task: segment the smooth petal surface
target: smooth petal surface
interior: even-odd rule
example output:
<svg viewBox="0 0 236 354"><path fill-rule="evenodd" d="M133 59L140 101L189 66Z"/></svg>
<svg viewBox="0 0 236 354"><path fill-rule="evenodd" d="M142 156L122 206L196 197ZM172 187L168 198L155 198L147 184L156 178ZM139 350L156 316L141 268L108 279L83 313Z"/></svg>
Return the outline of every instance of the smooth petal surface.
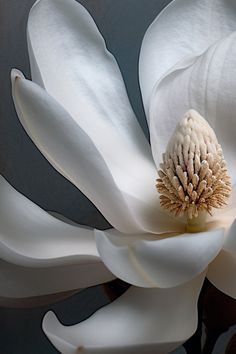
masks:
<svg viewBox="0 0 236 354"><path fill-rule="evenodd" d="M159 211L159 201L155 186L156 171L152 162L144 159L142 155L129 154L129 148L124 146L127 152L119 151L119 162L116 158L117 154L113 154L113 137L108 133L103 136L103 141L107 140L106 152L101 153L94 144L92 140L62 106L57 103L47 92L34 83L24 79L18 71L14 70L12 74L13 94L15 104L19 118L26 131L39 149L53 166L63 175L77 186L97 207L114 227L122 231L130 233L139 230L157 232L169 231L178 228L175 221L163 213Z"/></svg>
<svg viewBox="0 0 236 354"><path fill-rule="evenodd" d="M29 51L32 68L32 80L43 85L47 91L51 95L70 113L73 118L92 139L100 152L107 154L108 139L112 145L113 153L121 156L123 145L123 151L137 153L144 158L150 158L150 151L149 146L130 106L125 87L119 68L115 60L106 48L105 43L92 18L84 7L75 0L39 0L31 10L28 22L28 42L31 48ZM35 74L34 66L37 66L40 73L40 80Z"/></svg>
<svg viewBox="0 0 236 354"><path fill-rule="evenodd" d="M145 108L148 117L149 102L153 88L158 81L177 64L181 67L187 65L190 59L201 54L211 45L218 40L228 35L232 32L236 30L236 4L234 0L216 0L212 1L206 0L174 0L162 11L148 29L146 33L142 44L140 56L140 64L139 68L141 89Z"/></svg>
<svg viewBox="0 0 236 354"><path fill-rule="evenodd" d="M210 265L207 273L207 277L213 285L219 289L219 290L235 299L236 299L236 284L235 280L236 266L236 253L233 253L226 250L222 250L216 258Z"/></svg>
<svg viewBox="0 0 236 354"><path fill-rule="evenodd" d="M150 109L150 128L152 149L156 164L158 165L161 158L162 153L165 149L168 141L175 128L176 124L183 116L185 112L191 108L199 112L209 123L216 133L218 140L222 147L225 158L228 164L229 172L234 184L236 180L235 158L236 144L236 122L235 118L236 102L234 93L236 89L236 49L236 34L234 33L229 36L221 40L211 47L202 55L197 58L194 63L187 68L174 71L165 77L154 89Z"/></svg>
<svg viewBox="0 0 236 354"><path fill-rule="evenodd" d="M123 80L116 61L106 48L105 43L93 20L85 8L75 0L40 0L32 8L29 16L28 27L28 39L32 76L33 80L44 87L48 93L56 99L69 113L73 119L86 133L94 144L108 166L116 182L124 193L131 194L133 199L131 204L138 204L146 211L150 206L143 204L150 204L153 211L158 208L155 190L155 183L156 173L153 163L149 145L135 117L129 102ZM64 160L60 159L61 168L65 171ZM153 212L153 223L155 223L155 212ZM142 224L143 215L138 218ZM153 226L143 225L145 229ZM105 212L105 217L110 219Z"/></svg>
<svg viewBox="0 0 236 354"><path fill-rule="evenodd" d="M0 181L0 256L1 260L0 275L0 297L10 297L15 298L19 297L36 296L86 287L111 280L113 276L107 269L102 262L97 252L93 230L82 226L74 226L59 220L50 215L15 190L1 176Z"/></svg>
<svg viewBox="0 0 236 354"><path fill-rule="evenodd" d="M128 353L151 354L155 353L162 354L166 354L173 350L194 333L197 323L197 301L199 293L205 273L201 275L183 286L170 289L147 289L132 287L124 294L112 303L96 312L95 314L85 321L77 325L69 327L62 326L58 321L54 314L50 311L45 317L43 323L43 328L46 334L55 347L63 354L75 354L81 352L91 353L122 354Z"/></svg>
<svg viewBox="0 0 236 354"><path fill-rule="evenodd" d="M205 232L188 234L188 233L176 236L170 236L159 238L154 235L143 235L131 236L123 235L115 230L101 231L96 230L96 240L99 254L108 268L119 278L133 285L144 287L152 287L167 288L177 286L190 280L202 272L221 250L224 239L224 233L223 229L218 229Z"/></svg>

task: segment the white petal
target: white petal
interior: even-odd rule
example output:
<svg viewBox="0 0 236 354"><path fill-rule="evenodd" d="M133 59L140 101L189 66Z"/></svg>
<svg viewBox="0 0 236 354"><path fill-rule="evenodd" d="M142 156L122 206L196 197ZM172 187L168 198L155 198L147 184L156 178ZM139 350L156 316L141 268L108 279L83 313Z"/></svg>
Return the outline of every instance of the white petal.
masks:
<svg viewBox="0 0 236 354"><path fill-rule="evenodd" d="M226 250L222 250L216 258L210 265L207 273L207 277L213 285L219 289L219 290L235 299L236 299L236 284L235 280L236 268L236 253L231 253Z"/></svg>
<svg viewBox="0 0 236 354"><path fill-rule="evenodd" d="M105 43L93 20L85 8L74 0L40 0L31 10L28 23L28 38L30 53L33 80L44 86L47 92L59 102L69 113L75 121L88 135L104 158L113 164L113 169L117 179L121 168L127 171L135 180L139 178L140 173L145 174L150 178L155 178L150 147L138 123L130 105L122 77L116 61L106 48ZM129 184L126 180L123 187L130 193ZM34 67L38 68L36 75ZM139 170L142 165L142 172Z"/></svg>
<svg viewBox="0 0 236 354"><path fill-rule="evenodd" d="M200 289L202 285L204 274L202 274L197 278L182 286L170 289L147 289L132 287L124 294L112 303L96 312L95 314L85 321L79 324L69 327L62 326L51 311L45 317L43 323L43 329L50 340L59 351L64 354L73 354L84 351L89 354L95 353L118 354L134 353L145 354L166 354L177 347L194 333L197 323L197 301Z"/></svg>
<svg viewBox="0 0 236 354"><path fill-rule="evenodd" d="M171 236L159 238L154 235L145 235L129 236L121 234L115 230L101 231L96 231L96 240L99 253L108 269L119 278L133 285L144 287L156 287L165 288L177 286L192 279L204 270L220 251L222 247L224 239L224 231L221 229L199 233L185 234L177 236Z"/></svg>
<svg viewBox="0 0 236 354"><path fill-rule="evenodd" d="M148 110L150 97L154 86L160 78L164 76L171 68L184 59L196 56L204 52L211 44L236 30L236 8L234 0L224 1L226 0L217 0L213 1L205 0L174 0L162 11L148 29L146 33L142 44L140 58L140 80L143 99L148 117Z"/></svg>
<svg viewBox="0 0 236 354"><path fill-rule="evenodd" d="M108 133L103 136L103 141L107 141L106 150L101 153L92 140L66 111L55 100L36 84L24 79L18 71L13 71L12 75L13 91L14 100L18 115L26 131L43 154L56 169L79 188L98 208L113 226L128 233L143 230L159 232L171 230L176 228L176 222L159 212L159 201L155 186L156 171L152 162L144 158L142 154L136 155L129 151L128 146L124 145L127 151L121 151L113 156L113 136ZM99 128L95 129L99 132Z"/></svg>
<svg viewBox="0 0 236 354"><path fill-rule="evenodd" d="M225 158L228 164L230 175L234 184L236 180L235 158L236 144L236 122L235 118L236 102L234 93L236 90L236 60L236 32L218 42L207 50L204 54L196 58L195 62L187 68L174 71L165 77L154 89L150 109L150 127L152 150L157 165L161 158L161 154L165 148L178 120L182 118L185 112L191 108L196 110L207 120L214 130L222 147Z"/></svg>
<svg viewBox="0 0 236 354"><path fill-rule="evenodd" d="M0 273L0 297L9 297L15 298L20 297L35 296L86 287L111 280L113 276L107 269L102 262L97 252L94 236L94 231L90 228L79 226L74 226L59 220L50 215L15 190L0 176L0 256L1 260Z"/></svg>
<svg viewBox="0 0 236 354"><path fill-rule="evenodd" d="M90 15L78 2L71 0L40 0L33 7L29 15L28 28L28 40L32 74L33 79L45 88L70 114L73 119L88 135L108 166L116 183L123 192L124 198L129 198L130 209L137 209L134 214L136 229L158 232L164 228L160 226L163 218L157 218L159 204L156 197L155 185L156 171L154 167L149 145L137 122L129 102L121 74L117 64L113 57L107 50L103 39ZM105 212L105 216L116 228L123 227L113 223L109 216ZM111 210L110 202L105 201ZM134 218L129 216L130 221ZM95 201L91 200L99 207ZM113 212L117 214L115 208Z"/></svg>
<svg viewBox="0 0 236 354"><path fill-rule="evenodd" d="M129 103L124 83L118 66L112 55L107 51L105 43L92 18L84 7L75 0L39 0L31 10L28 22L28 41L31 48L30 53L31 65L37 65L41 78L37 81L38 73L35 79L35 69L32 70L33 81L42 82L46 90L70 113L73 118L87 133L96 144L99 150L107 149L104 145L104 137L107 132L112 134L111 141L114 151L117 147L122 148L121 140L133 150L144 156L149 156L149 146L139 126Z"/></svg>

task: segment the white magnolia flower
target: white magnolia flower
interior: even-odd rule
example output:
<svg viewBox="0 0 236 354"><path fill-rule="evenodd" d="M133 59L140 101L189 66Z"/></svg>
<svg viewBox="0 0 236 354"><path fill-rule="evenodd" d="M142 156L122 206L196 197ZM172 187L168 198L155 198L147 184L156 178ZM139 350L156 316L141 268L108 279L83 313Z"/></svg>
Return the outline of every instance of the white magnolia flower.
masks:
<svg viewBox="0 0 236 354"><path fill-rule="evenodd" d="M133 285L124 295L80 324L70 327L63 327L51 312L46 315L43 325L44 331L60 353L73 354L80 352L93 353L168 353L192 335L197 325L196 304L205 274L218 289L236 298L235 270L236 266L235 216L236 208L235 186L236 178L235 160L236 56L236 7L233 0L175 0L163 11L149 28L143 40L140 57L140 84L151 136L151 149L134 116L117 63L107 50L103 39L88 12L78 3L72 0L37 0L30 13L28 24L28 44L32 76L32 82L25 79L19 71L12 70L13 97L19 118L28 134L53 167L82 191L99 209L114 228L107 231L94 230L62 221L48 214L14 190L3 178L0 182L1 194L0 214L1 298L29 297L77 289L108 281L116 276ZM227 208L211 210L226 202L230 187L219 143L222 147L232 183L232 190ZM189 168L174 167L173 176L166 180L171 159ZM161 204L155 185L160 162L166 151L157 188L163 195ZM179 198L167 193L172 183L178 183ZM196 112L205 117L215 131L218 141L210 127ZM195 201L196 207L190 206L189 201Z"/></svg>

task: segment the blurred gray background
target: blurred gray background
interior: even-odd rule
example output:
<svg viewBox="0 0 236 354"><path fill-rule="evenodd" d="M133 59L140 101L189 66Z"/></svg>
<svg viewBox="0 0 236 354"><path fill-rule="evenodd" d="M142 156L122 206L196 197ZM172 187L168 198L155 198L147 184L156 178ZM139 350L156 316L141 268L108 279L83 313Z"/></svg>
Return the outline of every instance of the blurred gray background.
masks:
<svg viewBox="0 0 236 354"><path fill-rule="evenodd" d="M0 173L18 190L46 210L54 210L74 220L79 223L100 228L105 228L109 226L107 222L91 203L69 182L56 172L35 147L22 128L17 118L12 101L9 75L11 68L17 68L24 72L27 78L30 78L29 65L26 41L26 23L29 10L35 0L0 0L0 114ZM105 39L109 49L117 59L125 81L133 108L144 130L148 134L143 110L138 82L138 58L141 42L146 29L156 16L170 1L166 0L79 0L90 11ZM53 306L36 309L0 309L0 354L52 354L57 352L46 339L41 330L41 321L44 313L50 308L54 309L65 324L74 324L85 318L108 301L101 287L94 287ZM223 354L224 340L222 339L215 354ZM184 349L179 349L176 354L184 353Z"/></svg>

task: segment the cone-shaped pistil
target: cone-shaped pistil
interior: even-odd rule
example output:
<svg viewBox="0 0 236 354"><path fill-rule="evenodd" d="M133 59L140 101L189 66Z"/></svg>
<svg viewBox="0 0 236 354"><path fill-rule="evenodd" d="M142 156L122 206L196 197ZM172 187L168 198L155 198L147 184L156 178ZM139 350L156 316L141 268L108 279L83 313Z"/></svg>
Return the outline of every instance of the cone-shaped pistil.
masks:
<svg viewBox="0 0 236 354"><path fill-rule="evenodd" d="M205 119L194 110L190 110L178 124L168 144L166 152L163 155L163 163L160 164L159 177L156 185L157 189L160 194L160 202L162 207L176 216L181 216L186 215L188 219L198 218L200 212L205 211L212 215L212 208L219 208L226 205L231 191L231 184L221 147L217 140L216 135Z"/></svg>

